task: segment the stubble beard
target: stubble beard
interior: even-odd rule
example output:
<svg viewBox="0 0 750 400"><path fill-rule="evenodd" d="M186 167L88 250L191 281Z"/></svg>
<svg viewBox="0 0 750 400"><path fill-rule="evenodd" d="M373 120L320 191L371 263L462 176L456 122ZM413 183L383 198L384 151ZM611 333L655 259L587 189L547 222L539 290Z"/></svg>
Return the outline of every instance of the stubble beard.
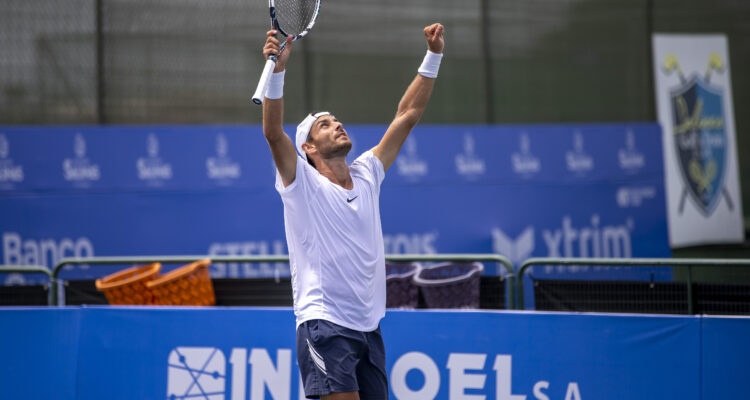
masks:
<svg viewBox="0 0 750 400"><path fill-rule="evenodd" d="M352 146L351 140L346 142L332 145L330 149L326 149L327 151L321 153L321 157L324 159L332 159L342 157L346 157L351 150Z"/></svg>

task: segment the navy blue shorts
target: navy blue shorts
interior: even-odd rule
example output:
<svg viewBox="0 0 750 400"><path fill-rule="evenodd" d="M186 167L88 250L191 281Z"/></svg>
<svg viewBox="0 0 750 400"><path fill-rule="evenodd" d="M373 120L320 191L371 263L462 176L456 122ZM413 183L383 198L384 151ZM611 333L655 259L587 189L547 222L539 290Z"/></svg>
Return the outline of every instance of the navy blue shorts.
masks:
<svg viewBox="0 0 750 400"><path fill-rule="evenodd" d="M346 328L324 320L311 320L303 323L297 328L296 345L299 364L306 398L317 399L324 395L343 392L359 392L360 400L388 400L388 386L385 365L385 351L380 329L370 332L362 332Z"/></svg>

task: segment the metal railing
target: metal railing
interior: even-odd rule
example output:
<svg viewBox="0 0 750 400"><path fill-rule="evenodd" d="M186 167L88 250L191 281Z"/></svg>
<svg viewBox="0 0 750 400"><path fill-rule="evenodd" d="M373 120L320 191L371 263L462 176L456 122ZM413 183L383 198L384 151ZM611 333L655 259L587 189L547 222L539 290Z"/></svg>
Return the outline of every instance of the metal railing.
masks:
<svg viewBox="0 0 750 400"><path fill-rule="evenodd" d="M157 262L165 264L185 263L185 264L204 259L209 259L214 263L237 263L241 262L246 263L289 263L289 257L285 255L271 256L209 256L203 255L161 256L157 255L155 256L127 256L121 257L117 256L107 257L73 258L63 258L53 269L51 273L53 281L57 283L51 286L50 305L60 305L59 291L59 287L62 282L59 278L62 268L68 265L78 265L82 264L91 265L116 265L139 264L147 264Z"/></svg>
<svg viewBox="0 0 750 400"><path fill-rule="evenodd" d="M496 254L406 254L402 255L387 255L385 260L396 262L444 262L448 261L459 262L493 262L503 266L506 274L498 276L500 280L507 279L506 290L506 309L524 309L524 291L523 278L530 267L543 265L556 266L622 266L642 268L655 267L672 267L686 270L687 299L688 313L692 314L694 309L693 294L693 280L692 271L693 267L717 266L750 267L750 259L684 259L662 258L531 258L523 263L516 274L511 263L506 257ZM214 263L288 263L289 259L287 255L264 256L186 256L151 256L72 258L62 259L50 272L45 266L0 266L0 273L37 273L46 275L50 278L49 305L59 305L59 285L64 282L58 278L62 268L68 265L111 265L144 264L155 262L168 263L189 263L202 259L209 258Z"/></svg>
<svg viewBox="0 0 750 400"><path fill-rule="evenodd" d="M518 271L516 283L517 304L519 309L524 309L524 296L523 279L526 272L530 267L546 265L555 266L623 266L643 268L648 267L666 267L683 268L687 270L687 279L686 277L688 314L693 314L693 289L692 268L703 266L734 266L750 267L750 259L685 259L663 258L531 258L524 262Z"/></svg>
<svg viewBox="0 0 750 400"><path fill-rule="evenodd" d="M152 256L118 257L64 258L55 266L50 275L53 283L50 287L50 305L59 305L59 284L63 282L58 278L63 266L84 264L91 265L114 265L159 263L189 263L203 259L209 259L214 263L289 263L288 255L279 255L275 256ZM506 288L507 304L506 308L513 309L515 296L514 290L515 286L515 277L513 265L507 258L496 254L405 254L403 255L386 255L386 261L401 262L443 262L447 261L460 262L494 262L502 265L506 273L505 277L501 275L499 279L509 279Z"/></svg>
<svg viewBox="0 0 750 400"><path fill-rule="evenodd" d="M41 274L45 275L49 279L49 283L48 304L52 305L55 304L55 300L53 300L52 295L53 287L55 287L54 280L50 271L47 267L38 265L27 265L23 266L11 265L0 265L0 273L12 273L35 274Z"/></svg>

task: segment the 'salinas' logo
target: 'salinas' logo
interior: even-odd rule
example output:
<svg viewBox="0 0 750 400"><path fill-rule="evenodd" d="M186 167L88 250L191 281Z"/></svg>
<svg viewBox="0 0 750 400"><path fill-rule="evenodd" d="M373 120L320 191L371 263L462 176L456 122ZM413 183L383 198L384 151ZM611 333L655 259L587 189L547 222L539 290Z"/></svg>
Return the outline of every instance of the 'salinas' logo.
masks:
<svg viewBox="0 0 750 400"><path fill-rule="evenodd" d="M462 175L468 178L473 178L485 173L485 164L484 160L475 154L475 142L471 133L466 132L464 135L464 149L463 153L460 153L455 156L455 163L457 172Z"/></svg>
<svg viewBox="0 0 750 400"><path fill-rule="evenodd" d="M585 152L583 135L579 131L575 131L573 137L573 147L572 151L566 151L566 160L567 170L578 173L583 173L591 170L594 166L594 161L592 157Z"/></svg>
<svg viewBox="0 0 750 400"><path fill-rule="evenodd" d="M84 136L80 133L76 133L74 137L73 149L75 156L74 158L65 158L62 164L63 172L63 176L66 181L74 182L77 185L86 187L90 182L99 180L101 176L99 165L91 162L86 156L87 145Z"/></svg>
<svg viewBox="0 0 750 400"><path fill-rule="evenodd" d="M705 216L712 215L722 195L726 199L729 209L733 210L733 203L724 185L727 144L727 136L724 123L723 96L723 89L710 83L711 74L715 71L721 73L725 70L719 54L713 53L709 59L707 70L704 76L694 73L689 77L685 77L674 54L668 54L664 61L663 70L667 75L676 70L681 83L670 91L673 122L673 138L684 186L678 208L679 213L683 212L686 197L689 193L700 212Z"/></svg>
<svg viewBox="0 0 750 400"><path fill-rule="evenodd" d="M645 165L645 156L636 148L635 135L632 130L628 129L625 138L625 147L618 150L618 161L621 169L629 172L633 172L641 168Z"/></svg>
<svg viewBox="0 0 750 400"><path fill-rule="evenodd" d="M400 155L396 160L397 168L399 174L407 178L416 179L427 174L428 172L428 166L426 162L421 159L417 153L417 142L415 136L410 136L406 141L404 146L405 148L405 153Z"/></svg>
<svg viewBox="0 0 750 400"><path fill-rule="evenodd" d="M539 159L531 153L530 149L531 145L530 138L526 132L521 132L519 139L519 151L512 153L511 158L512 167L514 172L521 175L526 176L539 172L541 169L541 163Z"/></svg>
<svg viewBox="0 0 750 400"><path fill-rule="evenodd" d="M10 145L5 135L0 134L0 188L7 189L12 189L12 183L24 181L24 175L23 166L14 164L13 160L9 158L10 152Z"/></svg>
<svg viewBox="0 0 750 400"><path fill-rule="evenodd" d="M206 172L208 177L220 184L231 184L231 180L238 179L241 175L241 169L239 164L235 162L228 156L229 144L225 136L221 133L219 133L216 138L216 157L208 157L206 160Z"/></svg>
<svg viewBox="0 0 750 400"><path fill-rule="evenodd" d="M163 161L159 155L159 141L155 134L149 132L146 142L147 157L141 157L136 160L136 167L138 178L153 185L160 185L163 181L171 179L173 175L172 166L168 163Z"/></svg>

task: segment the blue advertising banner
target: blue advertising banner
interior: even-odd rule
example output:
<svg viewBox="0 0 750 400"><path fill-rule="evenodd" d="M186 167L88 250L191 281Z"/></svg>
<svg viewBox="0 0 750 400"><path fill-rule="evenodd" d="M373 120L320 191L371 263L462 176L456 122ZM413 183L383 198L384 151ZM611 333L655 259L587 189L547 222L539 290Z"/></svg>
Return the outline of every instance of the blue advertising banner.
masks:
<svg viewBox="0 0 750 400"><path fill-rule="evenodd" d="M743 398L746 392L743 377L740 363L748 354L744 345L750 328L749 318L506 312L436 311L389 311L381 325L386 347L386 360L391 398L412 400L429 399L563 400L604 399L692 399ZM25 308L0 310L1 326L14 328L0 330L0 347L5 361L0 368L0 382L9 398L106 399L302 399L294 342L294 318L291 309L124 307L88 307L68 309Z"/></svg>
<svg viewBox="0 0 750 400"><path fill-rule="evenodd" d="M750 343L746 338L750 337L750 325L747 318L739 317L711 317L707 316L702 319L702 351L703 367L701 371L703 384L702 389L702 399L723 399L747 397L748 392L747 385L748 372L747 364L750 357Z"/></svg>
<svg viewBox="0 0 750 400"><path fill-rule="evenodd" d="M274 165L259 126L88 126L26 127L0 126L0 158L0 260L4 264L53 266L62 257L185 254L240 255L286 254L282 203L274 188ZM600 257L669 257L660 134L658 124L621 124L472 126L468 125L417 126L382 183L381 211L386 253L501 253L517 264L531 256ZM290 274L286 265L213 264L213 277L264 277ZM349 160L376 145L386 128L383 124L346 126L354 144ZM607 277L599 271L585 267L542 267L533 273L553 277ZM76 266L62 272L63 279L101 277L108 270ZM649 278L651 274L620 268L615 277L632 279ZM30 282L33 278L12 274L1 279L6 284ZM655 279L669 279L669 271L664 269Z"/></svg>
<svg viewBox="0 0 750 400"><path fill-rule="evenodd" d="M75 399L76 378L78 373L79 340L82 314L80 308L17 308L5 307L0 312L0 356L3 362L0 363L0 382L2 386L2 399Z"/></svg>

